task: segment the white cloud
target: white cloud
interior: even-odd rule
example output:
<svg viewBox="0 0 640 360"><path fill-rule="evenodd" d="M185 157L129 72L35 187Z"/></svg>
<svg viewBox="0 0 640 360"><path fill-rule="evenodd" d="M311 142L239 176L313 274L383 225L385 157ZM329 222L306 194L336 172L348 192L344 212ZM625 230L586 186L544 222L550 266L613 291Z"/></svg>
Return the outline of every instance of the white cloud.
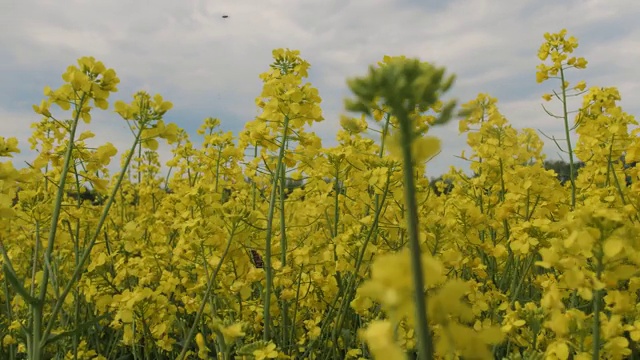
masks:
<svg viewBox="0 0 640 360"><path fill-rule="evenodd" d="M551 83L535 84L536 54L544 33L567 28L581 43L576 53L589 59L589 69L570 74L571 79L585 79L589 84L620 87L623 98L622 104L627 112L638 114L640 107L633 97L638 90L640 47L639 3L631 0L573 0L561 2L548 0L506 1L473 0L435 1L381 0L359 1L325 0L305 1L263 0L259 1L207 0L121 2L104 0L28 0L9 4L0 14L0 57L5 61L0 70L3 81L0 87L0 116L3 132L18 136L25 145L29 128L16 125L14 118L37 120L28 105L40 92L28 98L22 94L32 90L35 79L53 87L59 85L60 74L80 56L93 55L115 69L121 78L121 91L113 98L128 100L138 88L162 94L175 105L176 123L194 131L205 116L221 116L224 129L237 130L256 114L254 99L262 89L258 75L269 67L273 48L286 47L301 50L302 56L312 64L310 77L321 92L326 121L314 127L329 145L338 127L344 97L349 93L344 79L365 74L369 65L381 60L383 55L405 55L433 62L458 76L451 94L463 103L475 98L478 92L488 92L499 99L501 109L516 127L539 127L547 132L561 131L561 125L546 116L540 107L540 96L556 85ZM449 163L462 165L454 158L465 146L464 138L455 136L457 125L433 131L446 137L443 152L432 165L432 173L445 172ZM128 131L95 121L102 140L114 142L122 151ZM555 157L553 147L546 146L550 156Z"/></svg>

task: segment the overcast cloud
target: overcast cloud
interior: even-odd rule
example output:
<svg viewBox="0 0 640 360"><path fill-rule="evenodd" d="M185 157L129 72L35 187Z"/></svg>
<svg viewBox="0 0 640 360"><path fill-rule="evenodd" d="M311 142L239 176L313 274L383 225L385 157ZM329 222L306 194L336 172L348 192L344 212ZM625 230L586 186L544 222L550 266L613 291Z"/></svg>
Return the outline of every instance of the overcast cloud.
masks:
<svg viewBox="0 0 640 360"><path fill-rule="evenodd" d="M569 73L569 81L586 80L589 86L617 86L622 94L622 106L629 114L640 114L640 4L635 0L519 0L362 0L358 1L338 0L165 0L143 1L93 0L3 0L0 7L0 136L19 138L22 153L14 159L17 167L34 157L27 142L31 123L40 119L30 107L41 101L43 86L59 87L61 73L80 56L93 56L116 71L121 80L120 91L109 100L129 100L134 92L142 90L161 94L175 105L166 118L187 130L193 136L205 117L220 117L224 130L238 131L257 114L254 99L260 94L261 84L258 75L268 69L273 48L300 49L302 57L311 63L310 80L322 96L325 121L313 127L326 146L333 145L345 96L349 95L345 79L365 74L368 67L386 55L404 55L432 62L457 75L457 81L449 94L463 104L485 91L499 100L500 109L517 128L531 127L562 138L561 124L548 117L541 108L541 95L558 84L535 82L536 55L544 34L565 28L581 42L576 54L589 60L588 69ZM436 176L446 171L449 165L466 166L454 157L466 147L464 138L457 134L457 123L432 131L443 138L444 150L429 166L429 176ZM100 143L111 142L121 150L129 148L132 138L123 121L115 114L102 112L91 125ZM545 149L549 157L558 158L557 151L549 141ZM167 146L160 154L167 160Z"/></svg>

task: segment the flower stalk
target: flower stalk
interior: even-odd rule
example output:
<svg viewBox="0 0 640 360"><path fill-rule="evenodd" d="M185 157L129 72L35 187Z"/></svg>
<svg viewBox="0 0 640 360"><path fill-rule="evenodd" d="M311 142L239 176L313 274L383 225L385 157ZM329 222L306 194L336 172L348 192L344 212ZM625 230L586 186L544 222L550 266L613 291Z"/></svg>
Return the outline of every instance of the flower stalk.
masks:
<svg viewBox="0 0 640 360"><path fill-rule="evenodd" d="M418 231L418 214L414 168L414 164L425 162L439 152L439 140L424 136L430 125L446 123L451 117L455 102L451 101L442 108L439 117L431 124L421 124L421 113L440 105L439 96L449 89L455 77L443 78L445 69L438 69L427 63L423 63L416 59L411 60L403 58L385 58L386 62L378 68L371 67L367 77L351 80L348 84L356 96L357 100L347 100L346 105L347 109L371 115L372 109L387 108L390 114L396 118L399 125L397 133L391 135L390 153L403 163L404 195L411 261L411 269L415 300L416 333L419 358L425 360L433 359L434 352L427 311L427 299L425 293L425 281L422 263L422 254ZM388 130L385 123L385 132Z"/></svg>

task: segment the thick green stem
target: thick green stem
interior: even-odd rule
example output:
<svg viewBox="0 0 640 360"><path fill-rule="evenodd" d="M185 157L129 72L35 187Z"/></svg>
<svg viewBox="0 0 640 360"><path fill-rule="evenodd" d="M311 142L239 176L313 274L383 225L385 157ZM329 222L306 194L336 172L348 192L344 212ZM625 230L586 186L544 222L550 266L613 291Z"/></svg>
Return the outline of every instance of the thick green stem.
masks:
<svg viewBox="0 0 640 360"><path fill-rule="evenodd" d="M400 119L401 128L403 143L402 154L403 152L404 193L407 209L407 220L410 250L411 250L411 264L414 287L416 312L416 333L420 359L425 360L429 360L433 358L433 348L431 336L429 329L427 313L427 304L426 297L424 293L425 285L421 260L421 252L418 233L418 225L417 202L415 194L415 182L413 172L413 157L411 151L412 130L409 119Z"/></svg>

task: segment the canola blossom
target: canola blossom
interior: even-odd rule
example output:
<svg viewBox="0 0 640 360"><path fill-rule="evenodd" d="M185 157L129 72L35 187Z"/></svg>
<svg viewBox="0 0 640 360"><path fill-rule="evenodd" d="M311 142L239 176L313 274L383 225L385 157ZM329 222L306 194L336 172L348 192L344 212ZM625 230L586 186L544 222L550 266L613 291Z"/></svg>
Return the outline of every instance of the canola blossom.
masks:
<svg viewBox="0 0 640 360"><path fill-rule="evenodd" d="M32 108L42 119L33 123L29 146L38 153L25 169L16 169L10 159L0 163L0 359L407 359L624 359L640 356L640 183L636 163L640 158L637 121L619 106L622 94L614 87L588 86L586 80L574 80L577 70L587 67L586 59L574 55L579 42L564 31L544 35L535 80L548 88L540 101L561 103L563 111L554 115L567 137L555 144L567 154L571 171L565 183L544 166L543 141L534 129L516 129L500 111L498 100L485 93L458 106L445 95L456 86L444 69L416 59L386 56L362 77L347 81L354 95L345 104L353 114L325 120L319 91L306 80L311 67L296 50L274 49L272 65L260 77L264 86L255 101L260 113L237 134L220 130L222 120L208 117L197 131L198 141L164 117L173 105L158 94L136 92L130 102L107 102L120 81L115 71L92 57L82 57L64 72L60 88L45 87L43 100ZM434 188L430 182L429 160L438 155L443 141L428 134L432 128L450 121L456 121L470 148L459 155L469 163L473 176L453 167ZM77 129L81 122L89 125L95 112L107 110L130 127L132 146L120 156L120 171L114 174L107 169L119 151L109 142L93 148L85 141L100 135ZM336 147L325 147L309 126L322 121L340 121ZM0 137L0 157L10 158L20 151L16 137ZM159 162L159 146L171 146L172 157L165 165ZM578 109L568 109L568 97L583 98Z"/></svg>

